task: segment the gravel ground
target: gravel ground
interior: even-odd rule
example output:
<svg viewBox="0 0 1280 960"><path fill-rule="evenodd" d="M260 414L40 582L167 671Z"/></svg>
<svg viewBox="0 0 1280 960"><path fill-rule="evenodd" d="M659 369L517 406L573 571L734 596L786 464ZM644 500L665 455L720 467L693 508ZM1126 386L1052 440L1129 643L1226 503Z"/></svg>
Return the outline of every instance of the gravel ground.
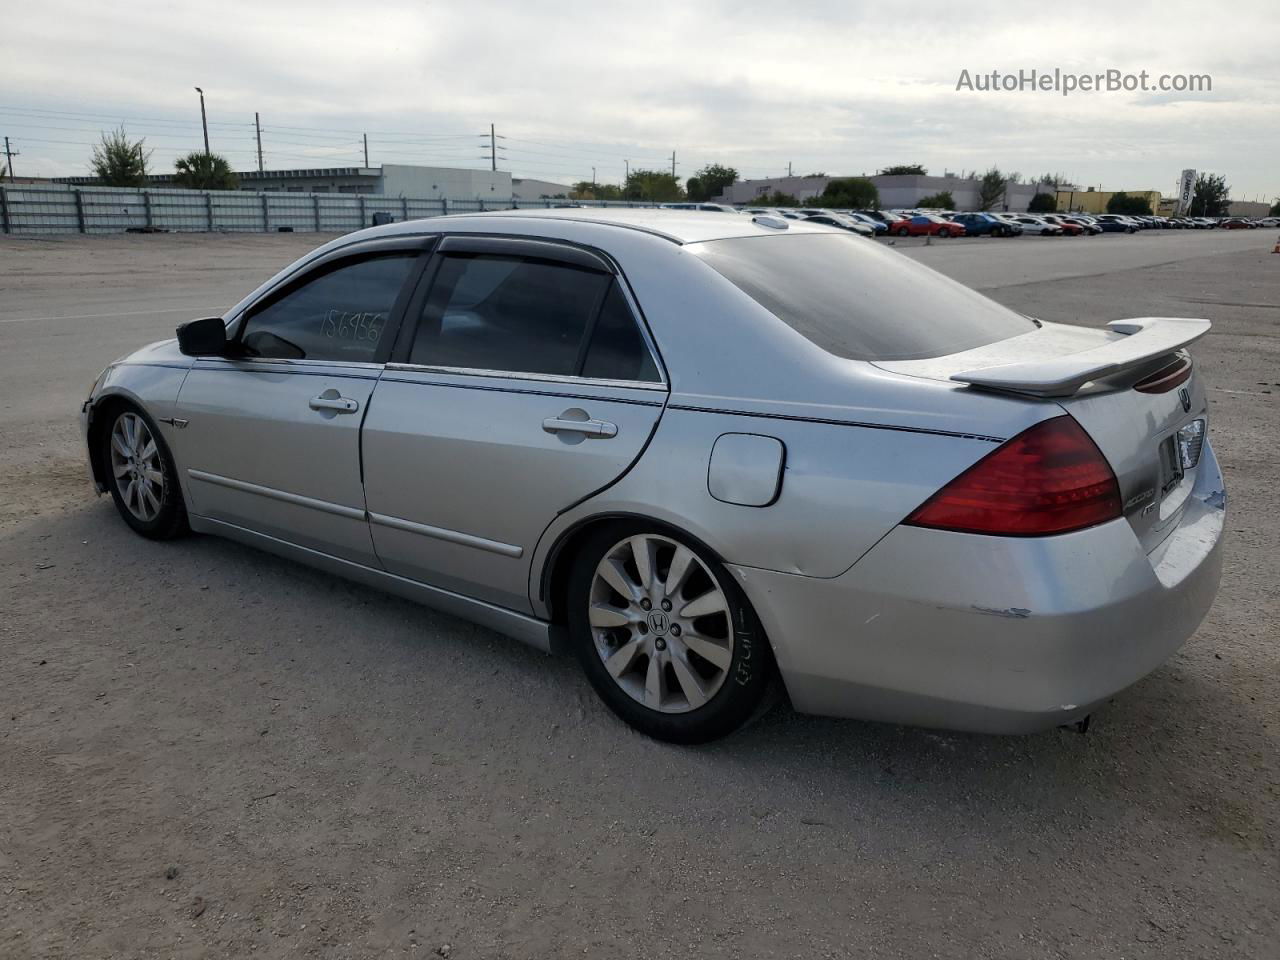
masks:
<svg viewBox="0 0 1280 960"><path fill-rule="evenodd" d="M1216 329L1195 351L1211 387L1214 444L1229 481L1229 541L1222 592L1203 628L1170 662L1098 713L1087 736L1061 730L1024 738L981 737L799 716L783 705L738 735L705 748L675 748L637 737L600 706L574 666L456 620L208 536L157 545L134 536L87 486L73 411L102 365L189 317L217 311L322 238L314 235L0 238L0 857L0 957L351 957L756 956L1273 958L1280 954L1280 685L1278 452L1280 448L1280 265L1269 230L897 244L902 250L1019 309L1048 319L1093 324L1130 315L1210 316Z"/></svg>

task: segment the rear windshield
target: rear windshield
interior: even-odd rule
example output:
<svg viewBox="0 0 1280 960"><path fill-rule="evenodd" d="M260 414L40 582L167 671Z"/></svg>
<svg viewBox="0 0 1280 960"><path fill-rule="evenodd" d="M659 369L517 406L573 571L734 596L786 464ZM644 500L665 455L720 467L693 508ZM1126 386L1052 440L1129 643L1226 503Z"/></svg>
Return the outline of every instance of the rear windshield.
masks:
<svg viewBox="0 0 1280 960"><path fill-rule="evenodd" d="M900 360L930 358L964 351L1035 330L1035 323L962 285L862 236L814 234L727 239L693 244L685 247L797 332L831 354L853 360Z"/></svg>

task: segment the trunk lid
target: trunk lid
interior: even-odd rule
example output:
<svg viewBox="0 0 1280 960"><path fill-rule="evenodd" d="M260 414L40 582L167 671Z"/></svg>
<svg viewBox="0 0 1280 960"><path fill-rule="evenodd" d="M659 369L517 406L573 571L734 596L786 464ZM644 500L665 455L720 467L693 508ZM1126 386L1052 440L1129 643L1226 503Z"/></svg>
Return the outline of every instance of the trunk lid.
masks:
<svg viewBox="0 0 1280 960"><path fill-rule="evenodd" d="M961 353L921 360L875 362L889 372L969 384L970 388L1036 397L1059 405L1082 425L1112 466L1119 484L1124 514L1147 553L1151 552L1175 529L1194 484L1202 445L1207 433L1207 401L1204 386L1183 347L1208 331L1209 321L1166 318L1117 321L1104 330L1045 323L1035 331Z"/></svg>

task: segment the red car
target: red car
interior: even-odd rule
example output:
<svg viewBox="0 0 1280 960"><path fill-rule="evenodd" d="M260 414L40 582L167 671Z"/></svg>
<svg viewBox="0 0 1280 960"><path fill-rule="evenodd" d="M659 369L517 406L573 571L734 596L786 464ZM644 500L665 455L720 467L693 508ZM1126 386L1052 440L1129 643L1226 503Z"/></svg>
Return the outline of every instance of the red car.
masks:
<svg viewBox="0 0 1280 960"><path fill-rule="evenodd" d="M1223 221L1218 225L1224 229L1245 229L1254 228L1256 225L1240 218L1232 218Z"/></svg>
<svg viewBox="0 0 1280 960"><path fill-rule="evenodd" d="M1083 226L1069 219L1051 215L1045 215L1041 218L1060 227L1065 235L1073 236L1082 235L1086 232Z"/></svg>
<svg viewBox="0 0 1280 960"><path fill-rule="evenodd" d="M890 231L899 236L937 236L941 237L964 236L966 231L963 224L935 215L919 215L902 220L890 225Z"/></svg>

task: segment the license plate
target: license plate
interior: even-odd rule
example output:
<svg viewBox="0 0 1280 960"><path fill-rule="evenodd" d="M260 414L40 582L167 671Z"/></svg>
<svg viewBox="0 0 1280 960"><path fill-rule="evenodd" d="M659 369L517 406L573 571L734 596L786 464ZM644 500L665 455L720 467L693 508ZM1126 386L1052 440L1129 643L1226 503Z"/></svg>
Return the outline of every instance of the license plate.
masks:
<svg viewBox="0 0 1280 960"><path fill-rule="evenodd" d="M1184 474L1176 435L1168 437L1159 446L1162 479L1161 496L1167 496L1182 481Z"/></svg>

